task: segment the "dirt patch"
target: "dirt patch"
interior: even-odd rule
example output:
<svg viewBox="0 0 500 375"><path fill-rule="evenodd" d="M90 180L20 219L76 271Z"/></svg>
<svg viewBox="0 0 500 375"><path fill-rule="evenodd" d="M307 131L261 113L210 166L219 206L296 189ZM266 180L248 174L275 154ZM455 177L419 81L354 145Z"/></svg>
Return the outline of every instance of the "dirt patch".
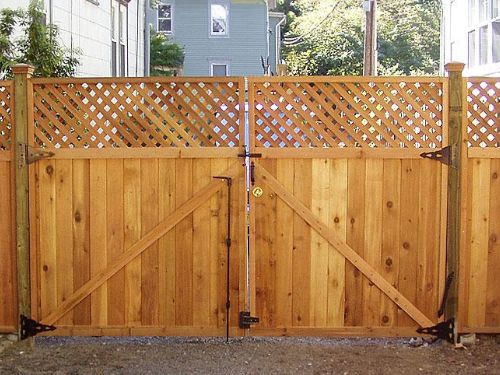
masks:
<svg viewBox="0 0 500 375"><path fill-rule="evenodd" d="M407 339L335 339L313 338L256 338L232 339L228 345L223 339L142 337L138 338L38 338L35 348L10 347L0 354L0 374L221 374L283 374L406 374L500 374L500 345L493 337L480 337L475 345L467 350L454 348L447 343L439 342L427 346L413 347Z"/></svg>

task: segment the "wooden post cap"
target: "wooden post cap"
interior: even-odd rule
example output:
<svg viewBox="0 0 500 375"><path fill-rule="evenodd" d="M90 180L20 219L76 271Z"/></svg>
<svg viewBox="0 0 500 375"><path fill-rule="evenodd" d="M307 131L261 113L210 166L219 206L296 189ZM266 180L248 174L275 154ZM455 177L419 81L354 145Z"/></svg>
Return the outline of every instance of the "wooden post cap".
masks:
<svg viewBox="0 0 500 375"><path fill-rule="evenodd" d="M448 72L461 72L464 70L465 64L460 62L450 62L444 65L445 69Z"/></svg>
<svg viewBox="0 0 500 375"><path fill-rule="evenodd" d="M31 75L34 73L34 69L35 69L32 65L26 64L17 64L13 66L12 67L12 73L15 74L22 74Z"/></svg>

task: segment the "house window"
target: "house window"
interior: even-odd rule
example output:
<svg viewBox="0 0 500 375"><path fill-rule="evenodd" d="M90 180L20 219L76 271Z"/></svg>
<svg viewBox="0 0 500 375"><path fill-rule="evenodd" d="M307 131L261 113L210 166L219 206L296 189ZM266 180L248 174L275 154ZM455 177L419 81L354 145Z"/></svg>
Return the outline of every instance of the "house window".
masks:
<svg viewBox="0 0 500 375"><path fill-rule="evenodd" d="M211 62L210 65L210 75L215 77L219 76L220 77L229 76L229 63L227 62Z"/></svg>
<svg viewBox="0 0 500 375"><path fill-rule="evenodd" d="M500 21L499 6L500 0L469 0L469 19L468 42L468 67L500 62L500 54L499 25Z"/></svg>
<svg viewBox="0 0 500 375"><path fill-rule="evenodd" d="M500 62L500 20L499 20L492 23L492 54L493 63Z"/></svg>
<svg viewBox="0 0 500 375"><path fill-rule="evenodd" d="M172 33L173 20L172 19L172 5L170 4L159 4L158 7L158 20L157 31L159 32L168 33Z"/></svg>
<svg viewBox="0 0 500 375"><path fill-rule="evenodd" d="M113 0L111 10L111 45L112 49L111 54L111 70L112 76L127 76L127 58L128 54L127 49L127 33L128 18L127 5L117 0Z"/></svg>
<svg viewBox="0 0 500 375"><path fill-rule="evenodd" d="M229 4L225 1L211 1L210 6L210 34L213 36L227 36L229 32L228 28L229 24Z"/></svg>

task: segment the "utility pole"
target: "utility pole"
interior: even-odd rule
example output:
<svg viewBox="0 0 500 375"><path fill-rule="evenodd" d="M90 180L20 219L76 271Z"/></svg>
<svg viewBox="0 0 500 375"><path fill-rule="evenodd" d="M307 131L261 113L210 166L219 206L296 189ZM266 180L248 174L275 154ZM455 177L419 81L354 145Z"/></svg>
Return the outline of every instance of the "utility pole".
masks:
<svg viewBox="0 0 500 375"><path fill-rule="evenodd" d="M365 11L365 24L364 47L364 54L363 75L367 76L370 75L377 75L377 33L376 16L377 0L365 0L363 3L363 7Z"/></svg>

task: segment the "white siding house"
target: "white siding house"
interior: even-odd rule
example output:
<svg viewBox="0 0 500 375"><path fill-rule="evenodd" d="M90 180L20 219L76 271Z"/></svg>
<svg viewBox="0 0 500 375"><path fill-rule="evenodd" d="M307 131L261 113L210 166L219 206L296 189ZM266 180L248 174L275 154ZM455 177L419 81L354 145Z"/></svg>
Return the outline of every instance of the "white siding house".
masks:
<svg viewBox="0 0 500 375"><path fill-rule="evenodd" d="M470 76L500 76L500 0L443 0L442 52L442 64L452 61L458 61L467 64L463 75Z"/></svg>
<svg viewBox="0 0 500 375"><path fill-rule="evenodd" d="M77 71L77 76L144 76L144 46L145 4L150 0L43 0L47 23L55 24L59 28L61 41L66 48L76 51L80 51L80 65ZM26 8L30 0L0 0L0 8Z"/></svg>

